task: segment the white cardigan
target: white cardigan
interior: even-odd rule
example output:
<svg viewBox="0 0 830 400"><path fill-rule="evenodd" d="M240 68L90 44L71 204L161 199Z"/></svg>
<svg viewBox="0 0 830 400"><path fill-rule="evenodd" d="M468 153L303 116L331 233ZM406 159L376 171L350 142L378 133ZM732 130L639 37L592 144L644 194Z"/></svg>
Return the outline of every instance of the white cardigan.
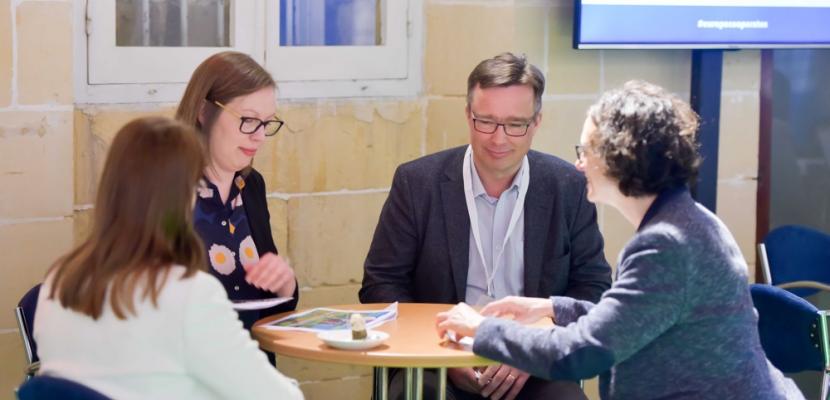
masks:
<svg viewBox="0 0 830 400"><path fill-rule="evenodd" d="M40 374L49 374L74 380L115 399L302 399L303 395L294 381L277 372L241 325L221 284L209 274L200 271L188 279L181 279L185 268L174 265L159 296L157 309L148 299L143 301L136 295L136 316L131 315L125 320L117 320L106 300L103 314L97 321L86 315L62 307L57 299L49 300L50 278L45 282L39 297L34 327L34 335L41 361Z"/></svg>

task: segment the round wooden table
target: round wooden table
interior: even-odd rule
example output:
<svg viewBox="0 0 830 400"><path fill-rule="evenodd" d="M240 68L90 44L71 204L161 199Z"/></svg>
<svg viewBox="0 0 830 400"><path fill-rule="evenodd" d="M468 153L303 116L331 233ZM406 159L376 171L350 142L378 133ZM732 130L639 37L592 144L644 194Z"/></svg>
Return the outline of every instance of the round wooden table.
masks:
<svg viewBox="0 0 830 400"><path fill-rule="evenodd" d="M283 313L258 321L252 329L253 335L262 348L280 355L309 360L375 367L375 389L379 399L387 400L387 388L388 368L405 368L406 399L421 399L423 392L423 368L436 368L439 373L439 384L436 390L439 399L445 399L446 389L446 368L482 366L496 364L496 362L478 356L462 346L451 342L442 342L436 333L435 326L436 313L449 310L453 305L449 304L399 303L398 308L398 316L396 320L387 322L373 329L389 333L390 337L383 345L367 350L341 350L327 346L312 332L275 330L260 326L289 315L294 312ZM327 308L357 310L381 310L389 304L352 304L333 306Z"/></svg>

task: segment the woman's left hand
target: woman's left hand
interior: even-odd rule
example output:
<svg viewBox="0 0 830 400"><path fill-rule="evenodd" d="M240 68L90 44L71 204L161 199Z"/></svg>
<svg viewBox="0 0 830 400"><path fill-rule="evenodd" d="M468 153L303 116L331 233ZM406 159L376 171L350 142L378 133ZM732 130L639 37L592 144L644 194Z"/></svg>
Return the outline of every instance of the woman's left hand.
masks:
<svg viewBox="0 0 830 400"><path fill-rule="evenodd" d="M485 318L468 305L462 302L455 306L447 312L438 313L436 318L436 327L439 337L443 338L447 331L451 330L455 332L459 340L464 336L474 337L478 327Z"/></svg>
<svg viewBox="0 0 830 400"><path fill-rule="evenodd" d="M296 286L295 273L284 258L273 253L267 253L260 257L258 262L247 266L243 264L246 272L246 281L257 288L275 293L281 297L289 297L293 296Z"/></svg>

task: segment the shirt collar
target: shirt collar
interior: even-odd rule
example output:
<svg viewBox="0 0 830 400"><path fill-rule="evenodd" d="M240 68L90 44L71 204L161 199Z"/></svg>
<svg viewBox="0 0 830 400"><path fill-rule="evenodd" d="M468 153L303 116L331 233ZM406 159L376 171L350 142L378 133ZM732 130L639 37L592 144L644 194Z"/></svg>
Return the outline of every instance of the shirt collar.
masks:
<svg viewBox="0 0 830 400"><path fill-rule="evenodd" d="M472 181L472 187L473 197L475 198L479 197L483 195L489 197L484 188L483 184L477 171L477 167L475 165L474 158L470 164L471 165ZM523 171L524 165L523 161L519 169L514 177L512 182L510 186L505 190L508 191L515 189L517 193L520 188L521 178ZM471 157L472 159L472 152Z"/></svg>
<svg viewBox="0 0 830 400"><path fill-rule="evenodd" d="M219 195L218 189L204 174L198 185L197 192L200 198L207 199L212 199L216 201L221 202ZM232 200L241 193L245 186L245 181L244 176L241 171L237 171L234 176L228 198L228 202Z"/></svg>

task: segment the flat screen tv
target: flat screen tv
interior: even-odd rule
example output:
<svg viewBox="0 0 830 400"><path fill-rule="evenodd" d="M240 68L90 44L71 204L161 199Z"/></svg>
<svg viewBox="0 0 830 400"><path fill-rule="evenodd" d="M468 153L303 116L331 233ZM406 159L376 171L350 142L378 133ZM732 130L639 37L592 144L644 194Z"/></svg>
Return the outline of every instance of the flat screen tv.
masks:
<svg viewBox="0 0 830 400"><path fill-rule="evenodd" d="M604 48L685 48L698 49L830 47L830 0L575 0L574 47L579 49Z"/></svg>

